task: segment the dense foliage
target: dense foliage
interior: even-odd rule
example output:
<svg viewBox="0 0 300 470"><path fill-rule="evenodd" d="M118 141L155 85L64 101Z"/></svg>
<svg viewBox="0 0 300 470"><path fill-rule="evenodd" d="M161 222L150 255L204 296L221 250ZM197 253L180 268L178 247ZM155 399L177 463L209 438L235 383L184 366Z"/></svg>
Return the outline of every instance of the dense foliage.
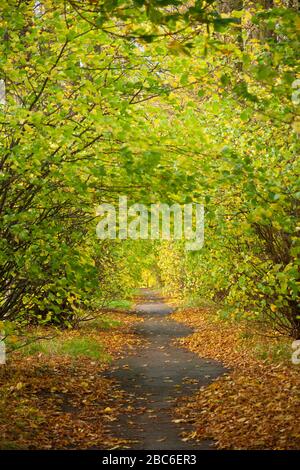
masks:
<svg viewBox="0 0 300 470"><path fill-rule="evenodd" d="M97 305L137 284L146 273L152 271L152 278L183 295L210 298L219 304L223 314L271 321L279 329L296 337L300 335L299 302L299 101L297 93L299 34L300 20L296 2L253 2L109 1L7 1L1 3L1 51L0 78L6 97L1 106L1 282L0 289L1 317L6 320L69 321L71 312ZM95 207L102 202L116 202L119 194L126 194L131 202L200 202L205 204L205 247L198 252L186 252L182 242L165 242L145 245L97 240Z"/></svg>
<svg viewBox="0 0 300 470"><path fill-rule="evenodd" d="M181 246L165 246L161 261L166 278L166 283L175 287L185 294L212 299L222 306L222 315L269 320L280 332L288 332L298 338L300 333L299 310L299 101L292 98L297 72L299 41L299 17L293 10L278 8L266 12L260 8L252 20L260 33L252 36L247 25L251 16L250 10L238 11L242 24L242 37L233 44L229 42L227 33L222 39L213 39L209 56L202 61L203 83L197 95L201 97L187 104L190 108L187 118L182 117L186 133L185 152L196 189L206 206L205 247L199 253L186 253ZM190 61L189 73L196 75L201 62ZM188 124L193 118L193 126Z"/></svg>

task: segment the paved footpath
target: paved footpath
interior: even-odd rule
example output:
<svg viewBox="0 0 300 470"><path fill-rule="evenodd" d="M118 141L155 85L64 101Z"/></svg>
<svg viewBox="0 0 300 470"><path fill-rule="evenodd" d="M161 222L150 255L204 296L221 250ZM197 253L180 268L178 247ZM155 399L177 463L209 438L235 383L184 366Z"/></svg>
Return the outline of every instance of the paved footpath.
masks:
<svg viewBox="0 0 300 470"><path fill-rule="evenodd" d="M135 353L124 358L117 360L106 376L115 379L119 387L127 393L130 398L130 404L134 410L120 416L118 421L113 423L114 434L118 437L128 439L132 442L130 448L135 449L157 450L164 449L192 450L199 449L212 449L213 442L205 441L198 445L191 441L183 442L180 436L181 432L191 430L189 423L173 423L174 402L177 398L191 395L197 392L201 386L205 386L225 372L224 367L218 362L201 358L195 354L177 346L172 343L174 339L192 334L193 329L169 319L172 308L165 304L163 300L151 291L144 289L142 293L143 301L136 306L137 313L143 317L144 321L136 324L135 332L146 340L146 344L138 347Z"/></svg>

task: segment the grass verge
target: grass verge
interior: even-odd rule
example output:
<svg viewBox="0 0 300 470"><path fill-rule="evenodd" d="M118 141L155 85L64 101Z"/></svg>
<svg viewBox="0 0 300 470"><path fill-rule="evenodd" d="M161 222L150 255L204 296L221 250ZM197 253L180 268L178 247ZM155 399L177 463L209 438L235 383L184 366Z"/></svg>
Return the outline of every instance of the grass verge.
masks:
<svg viewBox="0 0 300 470"><path fill-rule="evenodd" d="M93 359L105 363L110 361L111 357L104 349L103 345L93 338L85 337L64 338L62 334L58 336L59 337L49 340L36 341L26 346L20 351L23 356L31 356L35 354L40 354L55 356L68 356L74 358L84 357Z"/></svg>
<svg viewBox="0 0 300 470"><path fill-rule="evenodd" d="M29 335L46 336L53 334L53 339L35 342L9 355L7 364L0 369L0 449L107 449L125 445L124 441L114 437L111 427L126 404L126 397L114 382L105 377L102 373L108 366L111 359L126 353L141 341L131 331L131 325L140 320L136 315L118 311L106 312L93 321L83 323L78 330L65 330L59 333L55 329L47 328L30 329Z"/></svg>

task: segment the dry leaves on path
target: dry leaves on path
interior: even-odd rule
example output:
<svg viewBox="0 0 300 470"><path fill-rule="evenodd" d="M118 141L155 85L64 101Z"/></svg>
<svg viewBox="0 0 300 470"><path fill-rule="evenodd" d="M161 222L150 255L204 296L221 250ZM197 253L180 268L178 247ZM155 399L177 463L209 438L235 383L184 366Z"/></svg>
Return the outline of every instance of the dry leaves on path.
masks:
<svg viewBox="0 0 300 470"><path fill-rule="evenodd" d="M249 333L242 324L229 324L213 321L212 310L192 308L180 310L173 315L174 319L188 324L196 329L195 333L186 338L179 339L179 343L201 356L221 361L230 369L229 373L199 391L195 398L183 400L177 411L179 417L191 420L196 428L188 437L200 440L208 438L215 440L217 448L230 449L300 449L300 369L287 361L281 360L276 362L258 359L255 353L255 345L258 340L255 334L247 341ZM279 340L266 339L262 340L270 346Z"/></svg>
<svg viewBox="0 0 300 470"><path fill-rule="evenodd" d="M112 448L125 444L112 436L110 425L127 404L127 399L124 393L118 389L112 381L103 377L102 372L108 366L105 361L82 356L74 358L68 355L38 353L24 357L21 352L12 355L7 365L0 369L0 381L1 385L0 398L0 444L2 449L67 449ZM85 325L82 329L62 332L60 340L68 341L83 337L87 341L98 341L104 351L104 358L124 355L140 341L131 330L131 325L139 320L135 314L112 313L113 318L121 323L117 326L103 329L99 326Z"/></svg>

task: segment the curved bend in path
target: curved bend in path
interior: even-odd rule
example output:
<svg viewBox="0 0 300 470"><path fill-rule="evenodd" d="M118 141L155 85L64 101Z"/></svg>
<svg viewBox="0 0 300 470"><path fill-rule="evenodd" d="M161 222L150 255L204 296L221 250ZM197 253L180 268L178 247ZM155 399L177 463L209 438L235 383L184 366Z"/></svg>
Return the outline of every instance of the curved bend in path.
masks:
<svg viewBox="0 0 300 470"><path fill-rule="evenodd" d="M132 449L157 450L161 449L176 450L211 449L212 442L205 441L198 445L190 441L184 442L180 437L181 432L190 430L188 423L173 423L174 402L177 398L192 395L202 386L211 382L225 371L224 367L216 361L203 359L191 352L172 344L174 339L192 334L193 329L167 318L173 310L151 291L143 289L142 294L144 301L136 307L137 313L143 316L144 321L136 325L135 332L146 340L146 344L138 347L135 354L116 361L111 371L105 375L116 380L117 385L127 393L130 399L128 404L133 411L127 411L119 417L118 421L113 423L114 434L121 438L130 440Z"/></svg>

